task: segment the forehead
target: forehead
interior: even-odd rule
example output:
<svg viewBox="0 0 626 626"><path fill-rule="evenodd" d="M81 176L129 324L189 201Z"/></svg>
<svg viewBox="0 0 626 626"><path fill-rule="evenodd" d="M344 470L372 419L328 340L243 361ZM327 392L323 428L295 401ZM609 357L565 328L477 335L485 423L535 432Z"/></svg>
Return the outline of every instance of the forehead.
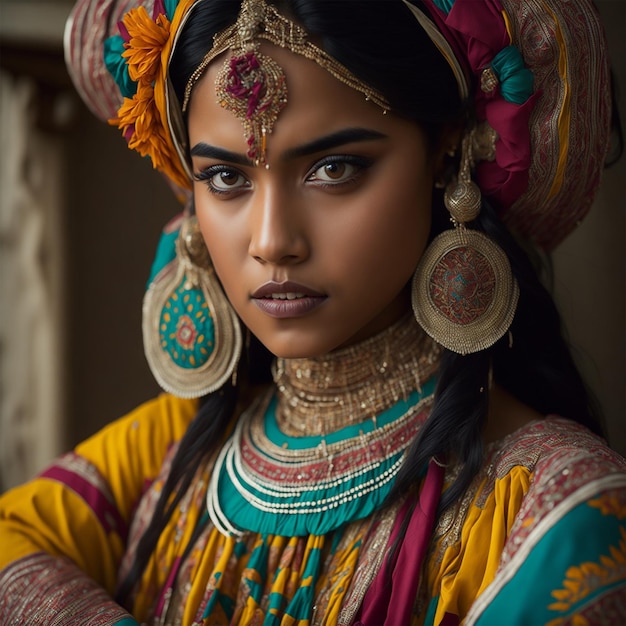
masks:
<svg viewBox="0 0 626 626"><path fill-rule="evenodd" d="M284 140L301 142L319 135L352 126L366 126L383 132L394 116L383 114L383 110L375 104L366 100L364 95L346 85L314 62L280 47L265 43L260 46L260 51L274 60L284 71L287 87L287 104L278 116L270 139L270 143L280 143ZM228 57L228 53L212 62L194 88L190 100L188 124L191 143L198 141L209 141L214 144L227 146L232 149L238 144L238 151L246 151L241 122L232 112L220 105L217 98L215 80Z"/></svg>

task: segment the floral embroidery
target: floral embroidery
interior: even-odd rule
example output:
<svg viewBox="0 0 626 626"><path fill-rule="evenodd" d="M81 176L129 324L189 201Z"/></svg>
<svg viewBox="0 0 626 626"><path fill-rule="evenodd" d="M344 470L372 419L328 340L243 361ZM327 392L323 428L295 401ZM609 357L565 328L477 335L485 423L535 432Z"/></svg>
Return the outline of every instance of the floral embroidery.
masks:
<svg viewBox="0 0 626 626"><path fill-rule="evenodd" d="M620 520L626 519L626 503L624 500L624 492L619 490L614 490L602 494L599 498L591 500L587 503L591 506L600 510L603 515L612 515L616 517Z"/></svg>
<svg viewBox="0 0 626 626"><path fill-rule="evenodd" d="M596 589L609 586L618 582L626 577L626 529L620 528L622 538L618 547L610 546L610 557L605 555L600 556L600 562L585 562L577 566L570 567L566 573L567 578L563 583L563 588L552 592L552 596L558 601L547 606L550 610L561 611L568 611L591 594ZM558 619L550 622L548 626L557 626L562 620Z"/></svg>

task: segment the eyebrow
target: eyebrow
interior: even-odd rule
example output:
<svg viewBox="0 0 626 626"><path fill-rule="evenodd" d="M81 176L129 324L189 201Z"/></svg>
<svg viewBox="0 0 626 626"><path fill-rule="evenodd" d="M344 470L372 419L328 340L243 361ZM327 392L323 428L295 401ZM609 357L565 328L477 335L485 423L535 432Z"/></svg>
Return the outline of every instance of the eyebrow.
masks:
<svg viewBox="0 0 626 626"><path fill-rule="evenodd" d="M285 160L294 159L341 146L350 143L363 142L386 139L386 135L374 130L363 128L347 128L319 138L305 144L286 150L281 159ZM198 142L190 151L191 156L210 158L246 166L254 166L253 161L244 155L202 142Z"/></svg>
<svg viewBox="0 0 626 626"><path fill-rule="evenodd" d="M387 136L380 132L364 128L347 128L314 140L304 145L289 149L285 152L284 157L286 159L296 158L309 155L326 150L334 148L350 143L387 139Z"/></svg>
<svg viewBox="0 0 626 626"><path fill-rule="evenodd" d="M220 161L224 161L246 166L252 166L254 165L253 161L244 155L237 153L202 142L198 142L190 151L191 156L196 156L208 158L213 158Z"/></svg>

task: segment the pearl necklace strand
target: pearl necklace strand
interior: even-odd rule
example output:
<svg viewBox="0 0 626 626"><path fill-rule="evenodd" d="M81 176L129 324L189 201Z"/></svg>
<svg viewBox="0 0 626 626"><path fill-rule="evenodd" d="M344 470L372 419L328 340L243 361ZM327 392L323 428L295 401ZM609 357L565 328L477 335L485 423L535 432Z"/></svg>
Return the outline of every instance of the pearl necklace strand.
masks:
<svg viewBox="0 0 626 626"><path fill-rule="evenodd" d="M349 505L387 492L400 469L406 451L430 408L434 383L430 380L438 365L439 349L417 326L413 319L405 318L382 333L360 344L317 359L279 359L275 371L276 388L258 398L240 418L232 436L225 444L216 460L207 495L208 513L217 529L225 535L241 536L244 532L224 509L230 502L220 500L219 480L226 480L232 494L252 516L289 517L297 524L307 516L316 516ZM271 418L287 440L281 444L271 440L266 431L266 420ZM315 445L290 447L288 442L304 436L322 440ZM346 437L327 444L327 434L346 429ZM379 425L376 420L393 407L394 411ZM359 425L372 420L369 432ZM422 384L429 382L428 393L422 393Z"/></svg>

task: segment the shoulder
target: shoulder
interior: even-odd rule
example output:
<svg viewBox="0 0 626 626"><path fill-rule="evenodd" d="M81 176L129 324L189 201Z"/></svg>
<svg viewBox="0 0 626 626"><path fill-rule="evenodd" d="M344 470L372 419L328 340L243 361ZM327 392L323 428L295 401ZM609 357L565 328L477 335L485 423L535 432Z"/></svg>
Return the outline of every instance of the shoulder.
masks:
<svg viewBox="0 0 626 626"><path fill-rule="evenodd" d="M609 448L605 441L582 426L569 420L554 416L550 416L545 419L531 424L508 437L494 455L493 461L496 475L502 476L520 466L527 468L530 479L528 491L522 502L510 535L508 548L503 556L503 563L516 552L516 548L535 534L539 536L541 527L554 524L579 507L608 511L607 507L625 508L618 518L626 513L626 460L616 452Z"/></svg>
<svg viewBox="0 0 626 626"><path fill-rule="evenodd" d="M604 440L573 421L555 416L549 416L530 422L502 439L487 446L482 467L465 497L466 507L472 503L485 513L489 512L488 502L507 519L508 532L514 531L513 525L516 517L518 523L528 527L528 516L538 520L545 510L554 508L558 502L564 502L564 506L572 506L586 494L605 490L614 485L623 485L626 478L626 460L610 448ZM453 479L458 468L454 468L450 474ZM457 512L464 516L463 507Z"/></svg>
<svg viewBox="0 0 626 626"><path fill-rule="evenodd" d="M142 404L122 417L114 420L97 433L78 446L78 450L102 438L129 437L134 433L140 437L145 434L153 438L163 438L173 441L180 439L193 419L198 409L198 401L181 399L169 394L164 393Z"/></svg>
<svg viewBox="0 0 626 626"><path fill-rule="evenodd" d="M579 505L588 505L595 498L619 498L626 506L626 460L608 446L604 440L577 423L557 416L549 416L544 419L533 422L513 433L493 447L488 455L487 484L508 483L524 480L524 496L519 501L503 557L503 563L516 552L518 547L543 526L564 518Z"/></svg>
<svg viewBox="0 0 626 626"><path fill-rule="evenodd" d="M616 452L610 449L604 440L584 427L570 420L555 416L549 416L544 419L534 421L489 447L487 457L491 470L497 478L503 477L515 467L525 467L532 475L532 483L536 487L560 474L567 478L567 483L573 487L577 485L607 474L626 472L626 460Z"/></svg>
<svg viewBox="0 0 626 626"><path fill-rule="evenodd" d="M141 405L126 415L110 423L97 433L76 447L75 454L91 462L103 475L108 475L113 467L127 465L149 475L155 475L167 451L182 438L197 412L199 401L181 399L168 394L163 394Z"/></svg>
<svg viewBox="0 0 626 626"><path fill-rule="evenodd" d="M559 502L568 502L572 506L587 494L603 491L615 485L624 485L626 478L626 460L616 452L609 448L604 440L577 423L557 416L549 416L544 419L533 422L502 440L491 452L489 461L494 480L501 479L516 469L524 468L529 474L529 486L520 513L529 516L531 508L536 515L547 509L553 509Z"/></svg>
<svg viewBox="0 0 626 626"><path fill-rule="evenodd" d="M606 443L583 427L565 419L551 416L528 425L504 439L491 455L492 479L505 481L508 476L525 475L527 479L525 494L516 504L494 579L472 609L466 623L491 623L507 611L512 623L546 623L554 619L568 620L573 615L585 615L592 623L600 614L625 616L626 608L620 601L620 592L626 576L623 565L626 554L626 460L608 447Z"/></svg>

